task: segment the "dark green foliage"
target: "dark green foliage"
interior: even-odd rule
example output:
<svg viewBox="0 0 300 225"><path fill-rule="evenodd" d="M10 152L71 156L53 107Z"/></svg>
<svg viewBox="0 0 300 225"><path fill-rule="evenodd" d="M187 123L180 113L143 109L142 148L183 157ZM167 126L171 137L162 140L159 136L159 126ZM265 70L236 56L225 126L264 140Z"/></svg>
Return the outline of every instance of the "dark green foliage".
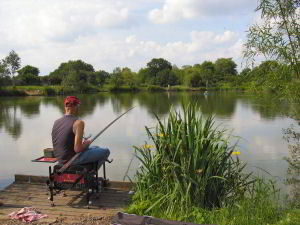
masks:
<svg viewBox="0 0 300 225"><path fill-rule="evenodd" d="M156 77L155 79L155 83L160 86L165 87L167 87L169 84L170 86L178 84L178 80L174 72L171 72L173 71L169 69L165 69L163 70L158 72Z"/></svg>
<svg viewBox="0 0 300 225"><path fill-rule="evenodd" d="M25 66L19 70L17 71L19 76L21 76L27 74L31 74L35 76L38 76L40 71L39 70L38 68L30 65L27 65Z"/></svg>
<svg viewBox="0 0 300 225"><path fill-rule="evenodd" d="M40 83L40 78L38 76L31 74L22 74L24 75L20 75L15 78L19 81L21 81L17 84L20 85L39 85Z"/></svg>
<svg viewBox="0 0 300 225"><path fill-rule="evenodd" d="M217 59L214 66L216 75L222 80L223 79L227 76L230 75L237 75L237 71L236 69L237 65L236 64L232 59L233 58L219 58L221 59Z"/></svg>
<svg viewBox="0 0 300 225"><path fill-rule="evenodd" d="M268 60L261 63L259 66L255 67L250 71L238 77L237 82L241 85L245 84L247 87L247 89L256 90L265 90L277 93L279 95L287 95L288 93L287 89L292 83L292 76L289 75L294 72L290 66L272 60ZM289 89L291 95L293 89ZM296 80L293 82L297 82Z"/></svg>
<svg viewBox="0 0 300 225"><path fill-rule="evenodd" d="M18 72L18 76L15 78L19 81L19 85L36 85L40 84L40 79L38 75L39 75L39 69L30 65L26 65L26 66L17 71Z"/></svg>
<svg viewBox="0 0 300 225"><path fill-rule="evenodd" d="M4 83L4 78L8 76L8 73L9 75L8 69L6 64L0 61L0 85L1 87Z"/></svg>
<svg viewBox="0 0 300 225"><path fill-rule="evenodd" d="M120 88L120 87L123 83L123 78L121 72L121 68L118 67L114 69L110 79L111 83L113 86L113 88L118 88L116 89Z"/></svg>
<svg viewBox="0 0 300 225"><path fill-rule="evenodd" d="M61 65L54 71L49 74L49 79L52 85L58 84L69 85L74 85L74 82L80 81L80 84L78 84L79 89L82 89L83 83L87 81L87 76L84 75L94 73L94 69L92 65L86 63L81 60L79 60L73 61L71 60L66 63L61 63Z"/></svg>
<svg viewBox="0 0 300 225"><path fill-rule="evenodd" d="M204 83L202 79L202 77L199 71L195 71L191 73L190 76L191 77L189 82L189 86L194 87L199 87L204 85Z"/></svg>
<svg viewBox="0 0 300 225"><path fill-rule="evenodd" d="M98 70L100 71L97 71L94 73L96 82L95 86L96 85L97 85L101 87L105 84L106 81L109 77L109 73L107 73L107 72L103 70Z"/></svg>
<svg viewBox="0 0 300 225"><path fill-rule="evenodd" d="M26 96L26 95L25 91L21 90L10 90L0 89L0 96Z"/></svg>
<svg viewBox="0 0 300 225"><path fill-rule="evenodd" d="M60 85L62 83L63 77L59 76L61 75L56 74L52 74L51 77L49 74L48 79L48 81L50 85Z"/></svg>
<svg viewBox="0 0 300 225"><path fill-rule="evenodd" d="M147 90L151 92L164 91L164 89L162 87L154 85L149 85L147 88Z"/></svg>
<svg viewBox="0 0 300 225"><path fill-rule="evenodd" d="M148 73L150 77L154 77L156 78L159 72L164 70L167 69L171 70L172 68L172 67L171 63L166 60L162 58L154 58L149 62L147 63Z"/></svg>
<svg viewBox="0 0 300 225"><path fill-rule="evenodd" d="M44 95L51 96L57 95L56 94L56 93L55 89L48 87L44 89Z"/></svg>
<svg viewBox="0 0 300 225"><path fill-rule="evenodd" d="M244 77L246 77L251 71L251 69L249 68L245 68L240 72L239 76Z"/></svg>

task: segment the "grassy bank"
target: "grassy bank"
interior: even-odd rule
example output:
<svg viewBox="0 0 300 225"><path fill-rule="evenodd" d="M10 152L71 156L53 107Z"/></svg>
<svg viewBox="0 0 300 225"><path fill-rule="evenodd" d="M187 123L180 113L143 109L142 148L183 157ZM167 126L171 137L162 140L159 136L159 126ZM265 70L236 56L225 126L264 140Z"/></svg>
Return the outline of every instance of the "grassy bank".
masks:
<svg viewBox="0 0 300 225"><path fill-rule="evenodd" d="M194 91L203 92L207 90L212 92L219 91L243 91L243 88L240 88L223 86L212 88L205 88L203 87L195 88L184 86L178 86L162 87L154 85L143 85L138 87L134 86L132 87L124 85L119 87L115 87L111 85L107 84L102 87L94 86L87 86L79 90L71 87L55 86L9 86L0 88L0 96L44 96L65 95L83 93L109 92L137 92L141 91L156 92L162 92L169 91L173 92L190 91Z"/></svg>
<svg viewBox="0 0 300 225"><path fill-rule="evenodd" d="M77 90L77 89L71 87L55 86L10 86L6 87L2 87L0 90L0 96L43 96L66 95L70 94L83 93L95 93L100 91L102 90L97 87L91 86L85 88L81 90ZM109 90L104 90L107 91Z"/></svg>
<svg viewBox="0 0 300 225"><path fill-rule="evenodd" d="M232 139L225 129L215 126L213 117L203 118L199 113L196 105L183 106L183 114L171 110L165 123L161 122L157 116L158 124L155 130L146 129L153 146L146 143L143 147L135 147L137 157L142 164L136 175L136 191L132 202L127 212L142 215L149 215L160 218L206 224L254 225L273 224L298 224L300 217L299 210L281 205L279 197L279 192L276 188L274 182L253 176L244 171L245 166L233 153L237 151L236 145L232 144Z"/></svg>

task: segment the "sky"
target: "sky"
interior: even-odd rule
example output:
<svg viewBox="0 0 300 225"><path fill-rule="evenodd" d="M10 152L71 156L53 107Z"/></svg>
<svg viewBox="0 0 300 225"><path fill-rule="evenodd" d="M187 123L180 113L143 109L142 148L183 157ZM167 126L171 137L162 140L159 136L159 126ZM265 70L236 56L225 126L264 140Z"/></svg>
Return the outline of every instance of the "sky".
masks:
<svg viewBox="0 0 300 225"><path fill-rule="evenodd" d="M163 58L179 67L201 63L206 60L214 61L220 57L231 58L238 64L238 71L243 67L242 53L248 27L256 21L258 17L255 11L257 0L88 0L84 1L80 0L0 0L0 59L4 58L12 49L21 57L21 66L30 65L40 68L40 75L47 75L56 69L63 62L80 59L94 66L94 70L103 70L110 72L117 67L128 67L134 71L141 69L153 58Z"/></svg>

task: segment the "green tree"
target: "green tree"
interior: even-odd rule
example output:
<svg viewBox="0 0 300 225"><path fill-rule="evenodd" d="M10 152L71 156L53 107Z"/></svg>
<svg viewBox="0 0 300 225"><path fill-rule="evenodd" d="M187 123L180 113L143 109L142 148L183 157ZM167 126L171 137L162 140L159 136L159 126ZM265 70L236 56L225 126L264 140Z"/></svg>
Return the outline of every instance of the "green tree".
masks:
<svg viewBox="0 0 300 225"><path fill-rule="evenodd" d="M60 79L64 86L64 84L70 84L70 79L67 77L72 74L72 76L71 80L74 80L74 73L78 74L79 75L75 75L81 77L80 73L82 73L82 71L87 72L94 72L94 69L92 65L84 62L81 60L76 60L74 61L70 60L70 61L62 63L60 65L57 69L50 73L49 76L54 79L52 79L54 83L58 82Z"/></svg>
<svg viewBox="0 0 300 225"><path fill-rule="evenodd" d="M237 71L236 69L237 65L236 64L232 59L233 58L220 58L216 60L215 65L215 73L218 78L218 80L225 80L226 76L231 75L237 75Z"/></svg>
<svg viewBox="0 0 300 225"><path fill-rule="evenodd" d="M103 86L109 77L109 73L103 70L98 70L100 71L97 71L94 73L96 77L97 86L98 84L101 88Z"/></svg>
<svg viewBox="0 0 300 225"><path fill-rule="evenodd" d="M26 66L17 71L18 72L18 76L15 78L20 81L22 85L35 85L40 84L40 78L38 76L40 71L39 70L39 69L30 65L26 65Z"/></svg>
<svg viewBox="0 0 300 225"><path fill-rule="evenodd" d="M133 72L132 72L130 68L126 67L122 69L121 73L124 80L124 83L128 85L128 86L132 88L136 86L137 84L137 75Z"/></svg>
<svg viewBox="0 0 300 225"><path fill-rule="evenodd" d="M48 80L51 85L60 85L62 83L63 77L58 74L53 74L48 76Z"/></svg>
<svg viewBox="0 0 300 225"><path fill-rule="evenodd" d="M25 74L31 74L37 76L38 76L40 72L38 68L30 65L26 65L26 66L17 71L19 76L21 76Z"/></svg>
<svg viewBox="0 0 300 225"><path fill-rule="evenodd" d="M172 70L172 74L173 72L175 76L177 81L177 84L182 85L184 84L184 74L183 70L179 69L178 67L173 65Z"/></svg>
<svg viewBox="0 0 300 225"><path fill-rule="evenodd" d="M4 64L4 63L0 61L0 87L4 85L5 85L7 78L9 78L8 75L8 70L6 64Z"/></svg>
<svg viewBox="0 0 300 225"><path fill-rule="evenodd" d="M244 68L239 74L239 76L244 77L246 77L251 71L251 69L247 67L248 68Z"/></svg>
<svg viewBox="0 0 300 225"><path fill-rule="evenodd" d="M70 86L81 92L83 92L87 87L87 82L89 74L89 73L85 71L81 71L75 72L77 71L72 71L68 76L67 80L66 81L66 85Z"/></svg>
<svg viewBox="0 0 300 225"><path fill-rule="evenodd" d="M171 70L172 68L172 67L171 63L166 60L162 58L154 58L149 62L148 61L147 66L149 74L152 78L156 78L158 73L163 70L167 69Z"/></svg>
<svg viewBox="0 0 300 225"><path fill-rule="evenodd" d="M41 76L40 79L42 85L51 85L51 84L49 76Z"/></svg>
<svg viewBox="0 0 300 225"><path fill-rule="evenodd" d="M210 87L214 82L215 68L215 67L214 63L210 61L204 61L201 65L201 71L204 82L205 81L207 87L210 83Z"/></svg>
<svg viewBox="0 0 300 225"><path fill-rule="evenodd" d="M149 78L148 80L149 74L149 69L147 68L141 68L137 74L137 77L138 83L143 84L145 84L149 82Z"/></svg>
<svg viewBox="0 0 300 225"><path fill-rule="evenodd" d="M88 75L88 83L93 85L97 85L97 78L95 73L92 73Z"/></svg>
<svg viewBox="0 0 300 225"><path fill-rule="evenodd" d="M12 49L9 53L9 55L5 57L2 61L2 64L5 65L6 69L5 71L6 71L13 79L16 72L20 67L21 63L21 60L17 53L13 50ZM14 85L14 80L13 83Z"/></svg>
<svg viewBox="0 0 300 225"><path fill-rule="evenodd" d="M178 80L175 73L171 70L169 69L165 69L163 70L158 72L157 75L156 80L156 84L161 86L165 87L169 85L176 85L178 82Z"/></svg>
<svg viewBox="0 0 300 225"><path fill-rule="evenodd" d="M189 86L194 87L198 87L203 86L203 82L200 72L195 70L196 71L194 71L190 74L191 78L190 76L190 81Z"/></svg>
<svg viewBox="0 0 300 225"><path fill-rule="evenodd" d="M111 82L113 86L113 88L119 88L123 83L123 79L120 67L116 67L113 71L112 75L111 76Z"/></svg>
<svg viewBox="0 0 300 225"><path fill-rule="evenodd" d="M278 60L281 62L290 64L298 78L300 77L300 64L299 60L300 56L300 13L297 13L297 8L299 11L299 0L260 0L256 11L260 11L262 22L251 26L250 25L247 36L247 41L245 44L244 58L245 57L249 63L249 59L252 64L255 60L255 56L262 55L267 59L273 59Z"/></svg>

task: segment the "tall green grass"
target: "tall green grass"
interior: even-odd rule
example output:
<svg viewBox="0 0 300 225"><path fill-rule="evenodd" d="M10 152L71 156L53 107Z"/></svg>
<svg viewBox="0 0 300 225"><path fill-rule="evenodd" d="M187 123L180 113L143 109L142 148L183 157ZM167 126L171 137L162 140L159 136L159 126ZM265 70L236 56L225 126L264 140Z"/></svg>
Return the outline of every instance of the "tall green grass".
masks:
<svg viewBox="0 0 300 225"><path fill-rule="evenodd" d="M253 224L286 224L291 221L299 222L300 216L291 220L289 213L295 214L295 210L287 212L279 205L279 195L272 181L266 181L262 178L252 177L250 173L243 172L245 165L239 159L232 156L232 152L237 150L237 144L232 144L231 137L227 131L215 125L213 116L205 118L199 113L196 105L182 106L183 112L170 111L167 122L163 122L156 116L158 124L155 130L145 128L154 146L147 144L141 147L135 147L136 155L141 162L141 166L136 175L136 192L127 212L158 217L168 219L210 224L248 225Z"/></svg>
<svg viewBox="0 0 300 225"><path fill-rule="evenodd" d="M250 174L244 174L242 169L246 166L237 158L232 158L232 152L235 151L236 145L230 146L230 136L226 135L226 131L215 126L213 117L204 118L198 113L196 105L183 106L183 115L171 109L166 125L157 116L158 126L154 132L146 128L148 134L155 146L155 151L146 147L135 147L136 154L143 165L137 173L137 180L135 200L139 201L148 202L145 207L144 213L152 213L158 210L163 210L167 214L171 215L179 212L183 215L190 211L191 207L198 207L206 209L218 208L227 205L232 204L238 200L243 198L249 186L254 180L249 180Z"/></svg>

